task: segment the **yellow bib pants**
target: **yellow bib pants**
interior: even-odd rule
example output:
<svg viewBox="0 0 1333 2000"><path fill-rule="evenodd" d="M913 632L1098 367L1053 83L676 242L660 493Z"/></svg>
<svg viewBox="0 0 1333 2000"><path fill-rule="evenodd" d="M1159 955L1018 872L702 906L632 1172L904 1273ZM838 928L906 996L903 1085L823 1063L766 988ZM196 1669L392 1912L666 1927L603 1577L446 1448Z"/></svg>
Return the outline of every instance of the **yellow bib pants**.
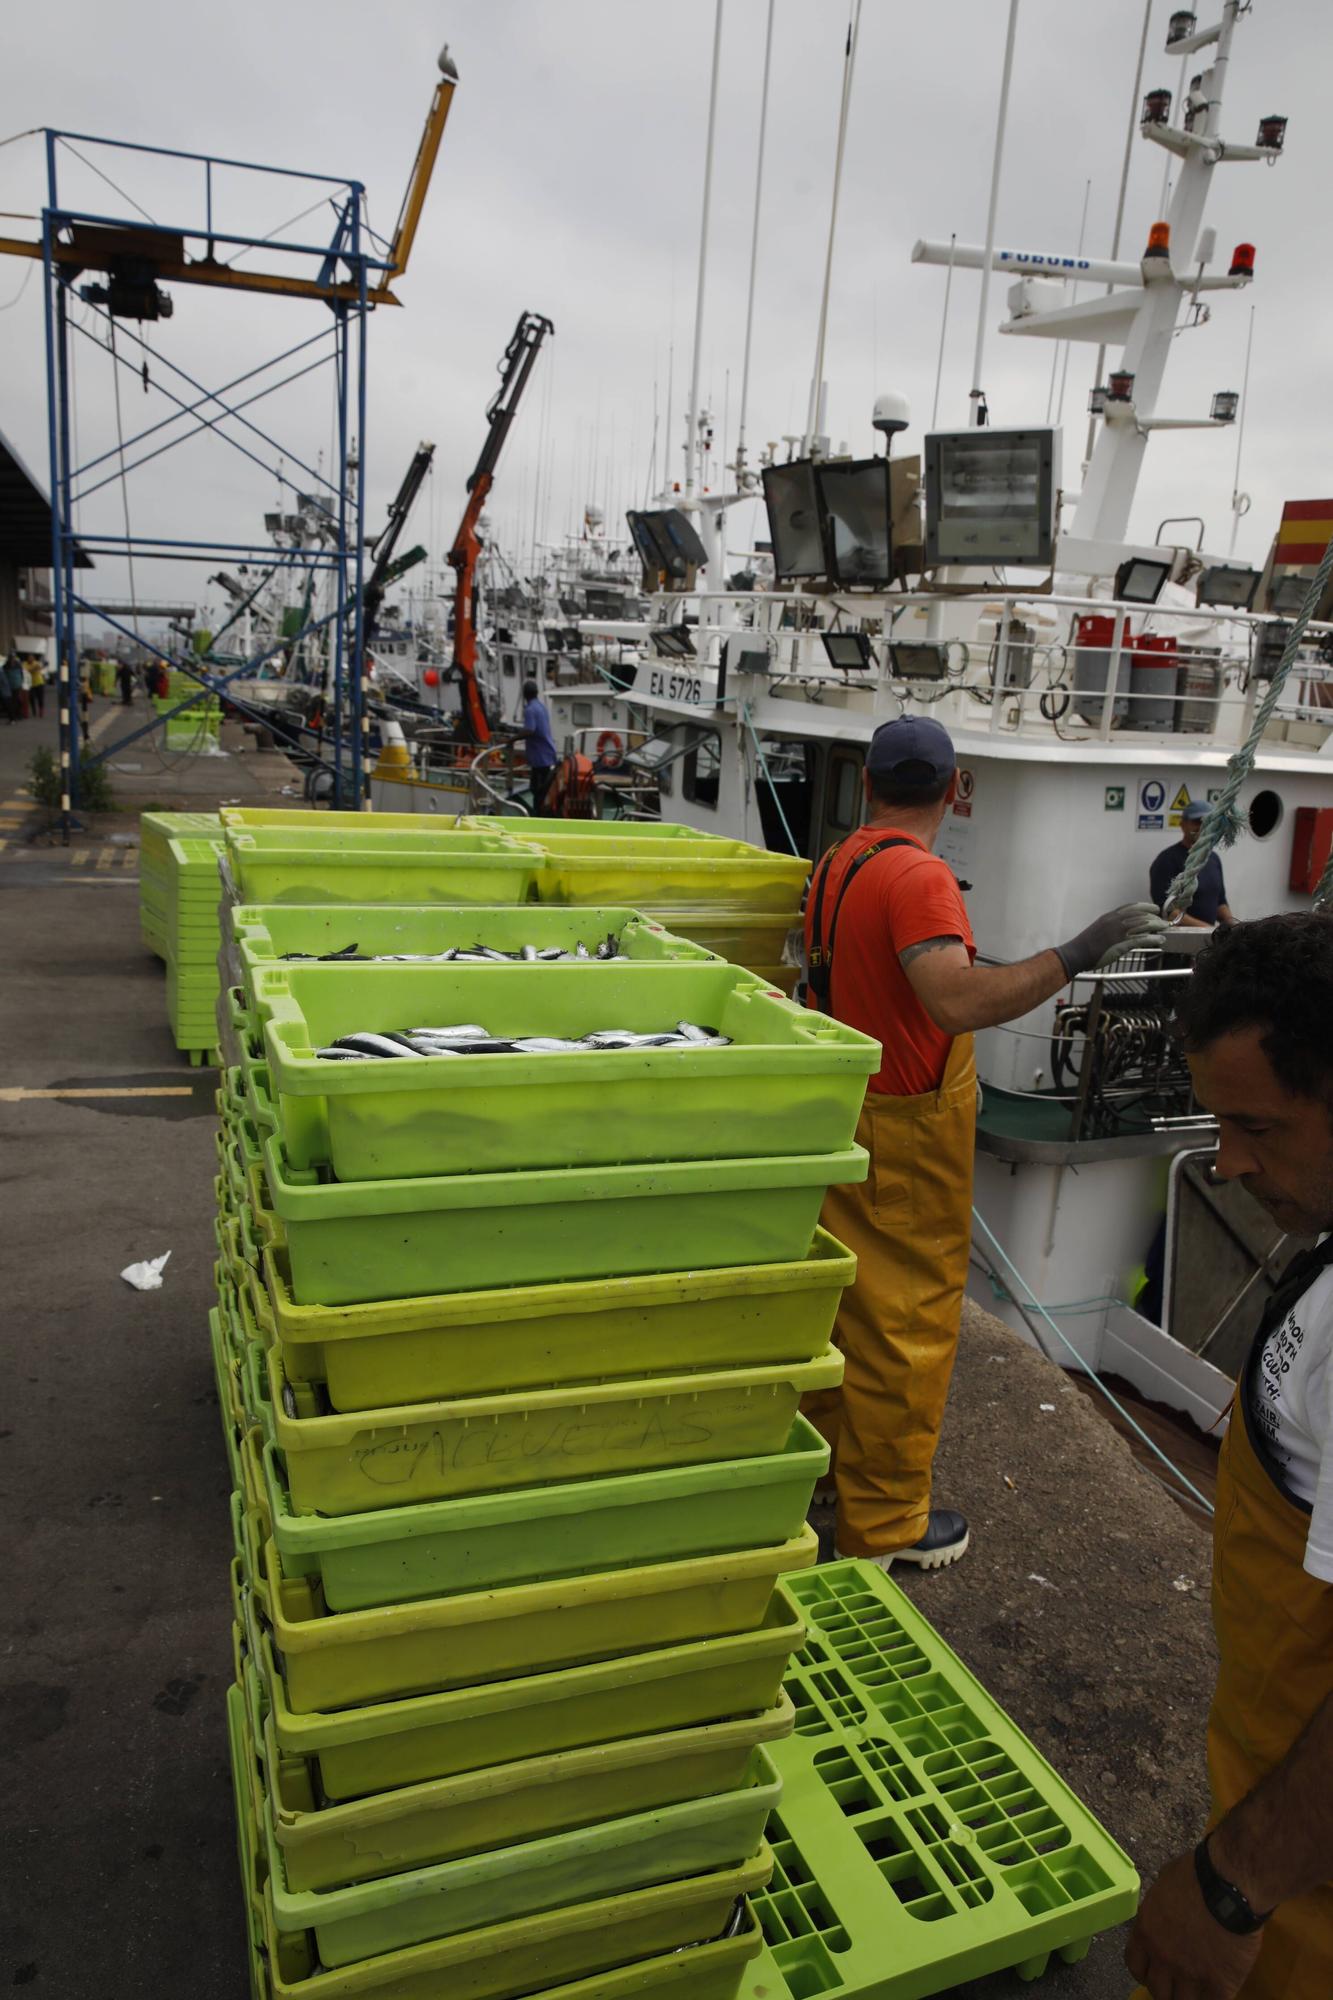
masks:
<svg viewBox="0 0 1333 2000"><path fill-rule="evenodd" d="M830 1188L820 1220L858 1256L857 1280L843 1295L833 1338L847 1360L842 1386L807 1398L804 1409L831 1446L838 1493L836 1544L844 1556L871 1556L914 1544L926 1531L931 1495L931 1469L954 1363L970 1249L976 1081L972 1036L955 1038L939 1089L911 1098L868 1092L855 1135L870 1155L868 1178L859 1185Z"/></svg>

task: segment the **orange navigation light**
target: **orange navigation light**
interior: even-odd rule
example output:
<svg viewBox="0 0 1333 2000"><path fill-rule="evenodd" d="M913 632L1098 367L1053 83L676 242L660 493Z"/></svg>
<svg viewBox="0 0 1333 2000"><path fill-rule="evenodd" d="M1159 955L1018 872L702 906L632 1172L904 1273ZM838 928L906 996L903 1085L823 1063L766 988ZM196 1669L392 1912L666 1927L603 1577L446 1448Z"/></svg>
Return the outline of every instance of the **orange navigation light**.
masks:
<svg viewBox="0 0 1333 2000"><path fill-rule="evenodd" d="M1145 257L1153 257L1170 258L1170 225L1165 221L1158 221L1150 226Z"/></svg>

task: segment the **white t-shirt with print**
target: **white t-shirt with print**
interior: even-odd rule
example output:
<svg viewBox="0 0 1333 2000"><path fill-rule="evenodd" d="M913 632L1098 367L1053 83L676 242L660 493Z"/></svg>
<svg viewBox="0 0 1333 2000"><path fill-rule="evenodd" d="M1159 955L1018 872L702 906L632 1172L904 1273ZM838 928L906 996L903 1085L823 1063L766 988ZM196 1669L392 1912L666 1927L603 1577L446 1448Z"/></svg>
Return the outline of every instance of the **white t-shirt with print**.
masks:
<svg viewBox="0 0 1333 2000"><path fill-rule="evenodd" d="M1333 1265L1326 1266L1266 1340L1251 1384L1250 1407L1256 1429L1292 1492L1313 1508L1303 1562L1307 1573L1333 1585L1333 1365Z"/></svg>

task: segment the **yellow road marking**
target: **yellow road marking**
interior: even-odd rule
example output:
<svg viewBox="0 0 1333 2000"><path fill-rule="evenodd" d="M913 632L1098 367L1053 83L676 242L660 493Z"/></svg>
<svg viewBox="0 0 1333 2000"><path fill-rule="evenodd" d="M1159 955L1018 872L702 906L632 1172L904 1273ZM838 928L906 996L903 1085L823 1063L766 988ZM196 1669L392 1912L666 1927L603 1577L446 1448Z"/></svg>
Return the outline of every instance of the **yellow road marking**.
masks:
<svg viewBox="0 0 1333 2000"><path fill-rule="evenodd" d="M155 1086L151 1087L72 1087L52 1088L0 1087L0 1101L9 1102L49 1099L80 1099L186 1097L192 1095L192 1086Z"/></svg>
<svg viewBox="0 0 1333 2000"><path fill-rule="evenodd" d="M109 869L114 858L114 850L108 847L103 847L97 852L95 866L100 872Z"/></svg>

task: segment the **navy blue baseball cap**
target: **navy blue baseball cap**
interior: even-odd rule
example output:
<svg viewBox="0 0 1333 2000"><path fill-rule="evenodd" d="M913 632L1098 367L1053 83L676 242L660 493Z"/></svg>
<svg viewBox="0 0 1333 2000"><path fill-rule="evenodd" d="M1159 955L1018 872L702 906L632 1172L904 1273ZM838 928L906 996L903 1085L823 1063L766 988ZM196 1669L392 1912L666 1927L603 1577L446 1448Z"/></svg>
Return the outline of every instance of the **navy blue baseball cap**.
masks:
<svg viewBox="0 0 1333 2000"><path fill-rule="evenodd" d="M951 777L956 768L956 756L951 737L939 723L928 717L902 716L881 725L874 733L866 756L866 769L874 776L891 776L904 785L919 784L923 790L931 789Z"/></svg>
<svg viewBox="0 0 1333 2000"><path fill-rule="evenodd" d="M1182 821L1201 821L1206 817L1210 807L1206 801L1192 799L1187 801L1181 809L1180 817Z"/></svg>

